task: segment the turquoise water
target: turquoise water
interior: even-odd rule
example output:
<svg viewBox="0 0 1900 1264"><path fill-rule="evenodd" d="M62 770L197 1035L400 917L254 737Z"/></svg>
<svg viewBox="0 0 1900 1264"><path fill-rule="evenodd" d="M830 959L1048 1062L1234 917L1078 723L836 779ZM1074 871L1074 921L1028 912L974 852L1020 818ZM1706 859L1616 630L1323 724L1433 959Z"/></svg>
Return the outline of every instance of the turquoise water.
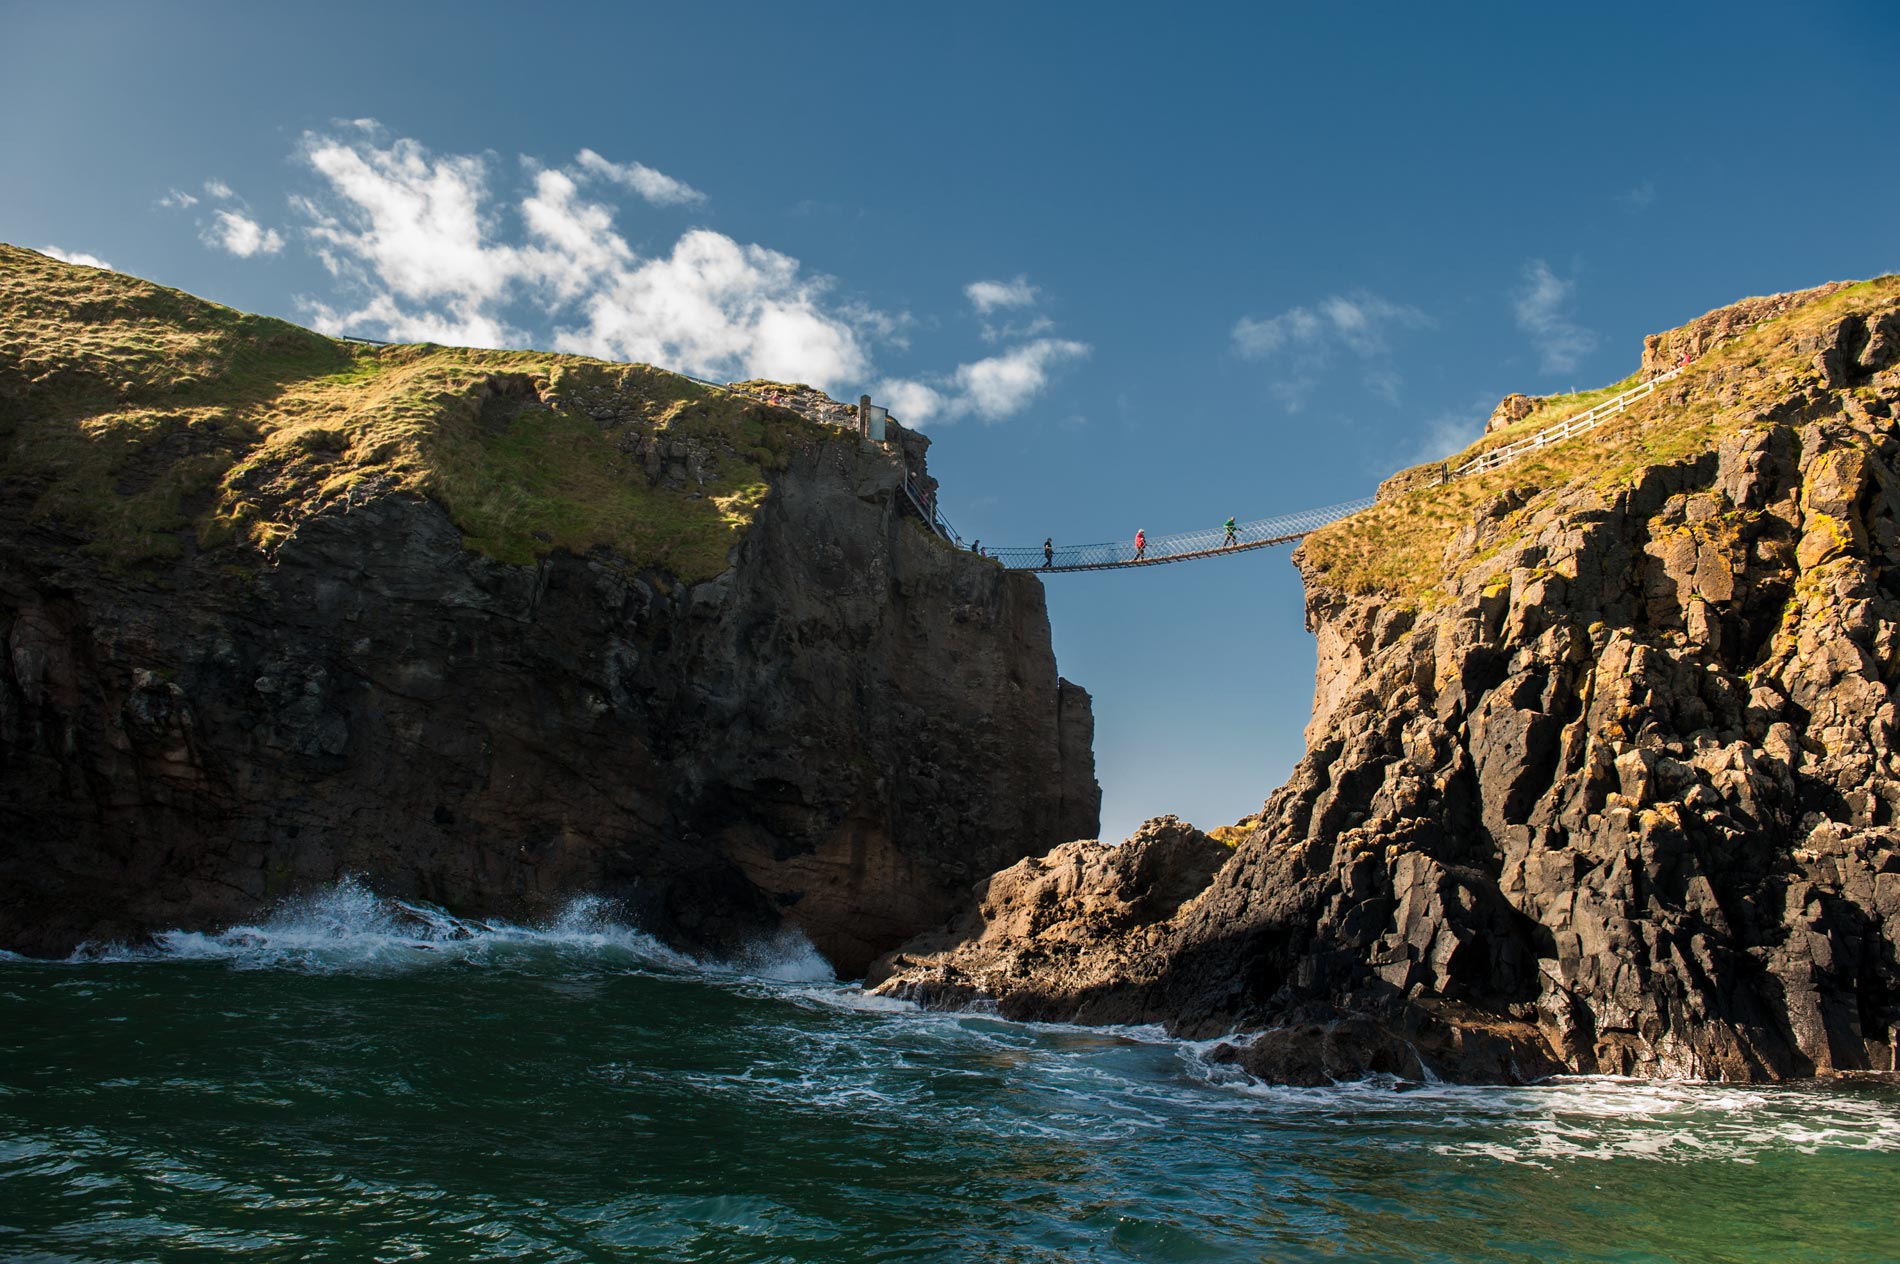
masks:
<svg viewBox="0 0 1900 1264"><path fill-rule="evenodd" d="M1364 1084L1321 1090L1268 1089L1223 1079L1195 1047L1149 1031L1106 1032L916 1012L826 981L821 963L787 943L723 968L685 961L583 903L550 928L460 927L424 908L412 914L348 885L258 926L215 937L175 934L150 953L109 952L65 964L0 961L0 1258L9 1261L281 1260L1158 1261L1277 1260L1890 1260L1900 1253L1900 1092L1890 1089L1746 1088L1581 1080L1517 1090Z"/></svg>

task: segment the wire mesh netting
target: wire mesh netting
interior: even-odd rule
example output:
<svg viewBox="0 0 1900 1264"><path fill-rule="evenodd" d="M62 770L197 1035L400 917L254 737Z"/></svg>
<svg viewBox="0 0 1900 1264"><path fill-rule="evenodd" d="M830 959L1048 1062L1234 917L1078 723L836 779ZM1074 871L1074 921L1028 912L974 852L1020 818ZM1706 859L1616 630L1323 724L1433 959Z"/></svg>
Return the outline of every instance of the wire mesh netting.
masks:
<svg viewBox="0 0 1900 1264"><path fill-rule="evenodd" d="M1008 569L1066 571L1156 564L1286 543L1371 505L1372 497L1335 505L1235 525L1231 537L1224 525L1197 531L1145 537L1144 545L1139 547L1132 536L1125 541L1079 545L1057 544L1052 540L1046 551L1044 547L994 549L987 551Z"/></svg>

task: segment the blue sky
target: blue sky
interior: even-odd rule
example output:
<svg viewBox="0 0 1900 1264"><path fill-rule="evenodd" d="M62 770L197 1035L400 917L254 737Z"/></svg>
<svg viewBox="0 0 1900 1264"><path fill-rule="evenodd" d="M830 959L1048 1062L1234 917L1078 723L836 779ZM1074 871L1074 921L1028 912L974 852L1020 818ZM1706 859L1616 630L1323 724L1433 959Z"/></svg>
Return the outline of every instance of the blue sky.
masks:
<svg viewBox="0 0 1900 1264"><path fill-rule="evenodd" d="M1721 5L675 5L547 6L0 3L8 50L0 102L0 239L92 258L239 307L363 333L570 347L716 373L767 371L877 395L932 433L945 510L964 533L997 545L1106 540L1271 515L1366 495L1391 470L1462 446L1502 394L1600 386L1634 370L1642 337L1734 299L1900 268L1900 96L1891 88L1900 9L1889 4ZM1280 551L1129 573L1052 577L1047 584L1061 670L1095 693L1106 837L1165 811L1211 826L1254 810L1299 756L1314 667L1297 575Z"/></svg>

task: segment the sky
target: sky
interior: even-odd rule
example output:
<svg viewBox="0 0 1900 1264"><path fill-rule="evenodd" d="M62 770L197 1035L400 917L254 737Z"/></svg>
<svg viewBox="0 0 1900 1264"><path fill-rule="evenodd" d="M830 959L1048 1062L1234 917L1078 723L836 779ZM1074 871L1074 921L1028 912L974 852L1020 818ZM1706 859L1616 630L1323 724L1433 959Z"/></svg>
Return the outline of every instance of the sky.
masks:
<svg viewBox="0 0 1900 1264"><path fill-rule="evenodd" d="M1094 542L1196 529L1348 501L1405 465L1446 455L1473 439L1500 396L1603 386L1635 370L1643 337L1739 298L1900 270L1900 95L1891 87L1900 8L1889 3L1212 5L478 4L0 3L0 239L133 273L238 307L363 336L577 351L723 377L773 375L873 397L931 435L942 509L963 535L996 546ZM1211 827L1255 811L1300 757L1315 668L1299 576L1279 548L1219 560L1045 580L1060 670L1094 694L1105 839L1165 812Z"/></svg>

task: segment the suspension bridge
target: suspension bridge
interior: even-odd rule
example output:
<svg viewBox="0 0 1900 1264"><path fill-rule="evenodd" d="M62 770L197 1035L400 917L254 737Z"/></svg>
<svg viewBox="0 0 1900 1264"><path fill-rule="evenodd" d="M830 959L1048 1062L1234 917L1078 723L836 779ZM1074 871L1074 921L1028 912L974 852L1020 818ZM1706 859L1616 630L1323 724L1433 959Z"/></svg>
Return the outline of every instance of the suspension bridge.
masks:
<svg viewBox="0 0 1900 1264"><path fill-rule="evenodd" d="M1139 545L1133 540L1078 545L1053 543L1039 547L1002 547L982 551L1008 569L1051 573L1133 568L1222 556L1285 544L1373 505L1375 496L1240 524L1158 536L1145 536ZM1490 472L1546 447L1594 430L1684 371L1685 362L1639 385L1512 442L1490 449L1457 467L1441 466L1443 482ZM931 496L908 478L902 487L906 504L926 525L955 547L971 548L940 514Z"/></svg>
<svg viewBox="0 0 1900 1264"><path fill-rule="evenodd" d="M984 555L1000 562L1005 569L1054 573L1133 568L1230 555L1289 543L1373 505L1377 497L1367 497L1334 505L1221 527L1124 541L1077 545L1071 544L983 549ZM1441 465L1442 481L1488 473L1547 446L1593 430L1684 372L1689 362L1686 356L1682 362L1635 387L1523 437L1484 452L1455 468ZM932 531L955 548L978 549L979 542L966 542L941 513L932 493L907 476L902 485L903 504ZM738 383L721 383L683 373L678 375L716 390L761 400L810 415L805 403ZM382 346L390 343L344 334L343 340ZM862 424L870 403L866 395L856 412ZM837 425L838 417L827 415L810 418ZM831 404L821 392L798 388ZM830 408L829 413L847 412L849 405ZM869 410L884 417L884 409Z"/></svg>

